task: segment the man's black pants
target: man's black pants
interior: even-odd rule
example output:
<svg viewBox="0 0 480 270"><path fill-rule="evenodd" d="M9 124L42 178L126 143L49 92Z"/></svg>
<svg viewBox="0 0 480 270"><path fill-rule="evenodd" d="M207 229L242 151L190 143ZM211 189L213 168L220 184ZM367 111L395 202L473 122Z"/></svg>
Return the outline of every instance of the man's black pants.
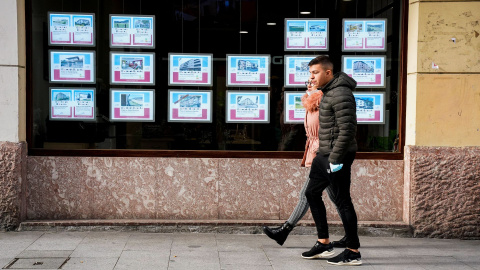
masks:
<svg viewBox="0 0 480 270"><path fill-rule="evenodd" d="M351 166L355 158L355 152L347 153L343 161L343 166L341 170L331 174L328 160L328 156L317 155L313 160L310 173L310 181L306 191L306 195L316 226L319 239L329 238L326 210L322 197L322 192L330 185L333 194L332 199L337 208L345 230L347 247L353 249L358 249L360 245L357 230L357 216L350 196L351 174Z"/></svg>

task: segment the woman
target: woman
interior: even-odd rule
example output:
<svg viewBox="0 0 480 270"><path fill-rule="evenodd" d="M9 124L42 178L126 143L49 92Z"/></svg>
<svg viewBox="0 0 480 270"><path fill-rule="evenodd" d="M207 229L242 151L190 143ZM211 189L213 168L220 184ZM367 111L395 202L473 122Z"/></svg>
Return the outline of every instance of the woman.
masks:
<svg viewBox="0 0 480 270"><path fill-rule="evenodd" d="M302 99L302 104L306 111L304 123L307 138L306 141L305 150L301 166L304 167L311 167L312 160L316 155L319 143L318 133L319 125L319 105L323 94L321 90L317 89L318 87L315 81L306 81L307 90ZM310 179L307 173L307 178L300 192L297 205L289 218L282 226L275 228L263 227L264 233L270 238L276 241L279 245L283 245L289 234L300 220L301 220L308 210L309 206L305 195L305 191ZM345 239L343 238L339 241L333 241L334 247L344 247L345 243ZM333 201L329 187L326 190L332 201Z"/></svg>

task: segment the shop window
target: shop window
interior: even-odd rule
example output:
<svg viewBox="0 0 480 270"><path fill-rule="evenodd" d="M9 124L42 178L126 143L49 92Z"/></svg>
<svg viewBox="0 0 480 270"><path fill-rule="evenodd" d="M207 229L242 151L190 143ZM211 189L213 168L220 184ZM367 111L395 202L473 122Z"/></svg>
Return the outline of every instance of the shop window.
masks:
<svg viewBox="0 0 480 270"><path fill-rule="evenodd" d="M342 69L342 57L384 56L384 84L381 88L365 87L355 90L362 93L382 93L384 101L380 112L384 118L381 123L359 123L357 137L359 152L376 153L399 153L401 136L402 64L402 13L403 1L378 1L374 0L334 1L302 0L285 2L252 0L199 0L167 1L145 0L134 1L108 0L28 0L27 5L28 65L29 122L28 131L28 142L31 153L41 154L43 150L92 150L140 150L134 154L142 156L142 150L212 150L216 153L223 151L267 152L273 157L279 152L301 153L304 149L305 133L302 123L293 124L284 122L284 91L305 92L305 85L285 89L285 56L295 56L328 54L334 63L336 73ZM50 13L94 14L94 44L60 45L49 42ZM111 15L126 16L152 16L155 29L154 47L111 47ZM285 50L285 19L299 19L303 20L328 19L328 50L308 51ZM344 19L385 20L385 51L342 51L342 36ZM227 87L227 55L268 55L270 60L268 77L269 86ZM169 56L171 54L200 54L211 55L211 85L169 85ZM51 52L93 52L92 56L95 60L94 83L79 80L68 83L51 79ZM194 91L210 91L211 104L210 121L169 121L169 90ZM227 120L226 105L228 91L268 92L268 122L232 122ZM95 89L93 96L95 100L93 119L60 119L52 117L52 89ZM153 90L152 100L154 105L150 121L124 121L112 118L111 105L111 89L123 91L134 90ZM135 55L152 55L154 84L116 84L111 82L112 54L131 54L133 58L125 60L125 69L145 68L145 63L134 60ZM149 21L137 21L140 27L147 27ZM88 26L88 20L80 20L81 26ZM206 155L212 151L200 152L198 156ZM88 100L88 93L81 96ZM70 65L74 65L74 59L70 59Z"/></svg>

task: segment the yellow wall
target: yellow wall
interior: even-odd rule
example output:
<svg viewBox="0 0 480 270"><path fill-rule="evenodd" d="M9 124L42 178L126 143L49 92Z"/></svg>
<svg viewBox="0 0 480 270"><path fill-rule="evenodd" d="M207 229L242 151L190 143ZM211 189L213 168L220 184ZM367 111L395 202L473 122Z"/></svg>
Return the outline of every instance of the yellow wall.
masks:
<svg viewBox="0 0 480 270"><path fill-rule="evenodd" d="M407 100L406 145L429 146L480 146L480 1L416 1L410 0L409 13ZM439 68L433 68L433 64Z"/></svg>

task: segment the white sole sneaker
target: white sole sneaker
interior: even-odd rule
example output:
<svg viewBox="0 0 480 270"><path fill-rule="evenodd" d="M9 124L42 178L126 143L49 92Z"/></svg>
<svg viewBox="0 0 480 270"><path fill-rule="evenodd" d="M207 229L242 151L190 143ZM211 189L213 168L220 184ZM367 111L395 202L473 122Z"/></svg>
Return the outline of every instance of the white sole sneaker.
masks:
<svg viewBox="0 0 480 270"><path fill-rule="evenodd" d="M323 253L317 254L310 257L307 257L302 255L302 258L307 259L311 259L324 258L329 257L335 254L335 252L333 251L324 251Z"/></svg>
<svg viewBox="0 0 480 270"><path fill-rule="evenodd" d="M362 261L360 260L351 260L353 261L343 262L344 261L340 262L333 262L327 261L327 263L334 265L340 265L355 266L362 265Z"/></svg>

